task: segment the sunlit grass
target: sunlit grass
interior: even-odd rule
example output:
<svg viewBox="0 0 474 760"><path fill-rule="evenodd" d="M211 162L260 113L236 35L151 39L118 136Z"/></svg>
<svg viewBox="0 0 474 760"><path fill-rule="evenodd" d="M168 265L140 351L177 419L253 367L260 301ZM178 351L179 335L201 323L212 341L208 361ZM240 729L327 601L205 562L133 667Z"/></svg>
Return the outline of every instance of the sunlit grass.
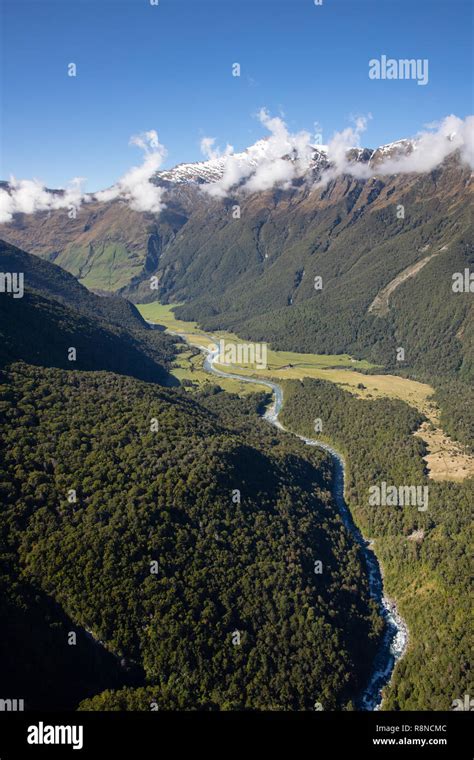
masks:
<svg viewBox="0 0 474 760"><path fill-rule="evenodd" d="M427 400L435 392L430 385L393 375L383 374L364 374L358 370L371 370L375 366L365 360L355 360L346 354L334 355L323 355L273 350L269 348L267 352L267 368L261 370L238 364L230 366L216 364L216 367L230 373L234 372L251 377L277 380L302 379L306 377L327 380L362 398L390 397L399 399L417 408L429 417L432 413L432 404ZM144 318L162 325L171 331L185 334L191 344L197 346L208 346L214 342L213 337L227 341L248 342L229 332L218 331L212 336L199 328L195 322L187 322L176 318L172 310L177 304L167 305L156 303L141 304L137 307ZM191 379L188 366L175 373L181 379L185 377ZM225 379L220 377L218 381L224 388ZM243 382L239 384L244 387L243 392L250 392ZM209 378L202 368L200 372Z"/></svg>

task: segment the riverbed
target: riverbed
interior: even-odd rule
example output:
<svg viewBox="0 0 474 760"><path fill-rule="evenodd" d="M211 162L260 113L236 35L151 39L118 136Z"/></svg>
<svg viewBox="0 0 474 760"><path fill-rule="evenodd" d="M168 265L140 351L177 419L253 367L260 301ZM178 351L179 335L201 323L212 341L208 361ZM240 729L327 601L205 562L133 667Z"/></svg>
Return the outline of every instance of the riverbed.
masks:
<svg viewBox="0 0 474 760"><path fill-rule="evenodd" d="M277 383L260 377L257 379L232 372L226 372L213 366L219 355L218 339L208 336L215 341L215 346L199 346L205 357L203 366L206 371L218 377L229 378L247 383L257 383L271 389L273 396L273 402L264 413L263 418L275 427L297 437L308 445L320 448L327 452L332 458L334 475L332 493L344 525L360 546L367 568L370 596L377 604L385 625L384 631L368 682L361 694L356 696L355 705L358 710L369 711L379 710L382 703L382 691L390 682L396 664L406 652L408 641L408 630L405 622L401 616L394 601L385 596L381 569L377 558L370 544L363 536L355 524L344 497L345 465L343 456L328 444L317 439L307 438L286 429L280 422L278 418L283 405L283 387ZM183 333L173 333L187 341L187 336Z"/></svg>

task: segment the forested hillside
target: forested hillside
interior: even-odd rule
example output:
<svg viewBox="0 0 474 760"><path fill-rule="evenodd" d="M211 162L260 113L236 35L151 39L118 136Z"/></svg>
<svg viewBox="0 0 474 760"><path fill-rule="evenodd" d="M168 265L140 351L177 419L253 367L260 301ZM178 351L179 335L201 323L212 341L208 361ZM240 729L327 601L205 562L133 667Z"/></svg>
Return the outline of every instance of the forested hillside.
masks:
<svg viewBox="0 0 474 760"><path fill-rule="evenodd" d="M0 299L0 347L3 428L2 604L7 684L21 684L28 706L119 709L281 709L351 709L368 679L382 623L369 597L366 572L358 547L344 528L331 497L330 459L258 420L263 397L238 399L211 386L202 394L175 388L167 371L175 355L174 338L148 327L129 300L93 294L54 264L0 242L0 265L4 272L24 272L25 292L21 299L4 292ZM176 314L212 330L228 328L243 338L270 342L274 348L365 357L388 370L431 382L436 388L444 431L468 445L472 443L473 293L452 291L452 275L473 265L469 173L451 159L431 174L361 180L343 176L318 189L302 185L221 201L190 185L174 191L162 216L126 211L120 202L84 208L70 228L59 212L37 216L38 228L22 215L9 228L9 239L32 241L31 251L60 262L91 287L141 300L183 301ZM314 418L323 419L323 435L347 456L347 503L383 564L387 590L396 600L410 630L409 650L397 668L384 704L395 709L445 709L470 689L468 662L468 525L472 480L459 484L429 482L425 470L423 441L413 436L422 415L400 401L357 399L329 384L307 380L286 385L283 421L290 430L314 437ZM429 486L430 509L368 507L367 486L381 481ZM240 202L240 219L231 215L235 199ZM70 630L78 633L75 647L67 642ZM150 289L150 276L157 277L158 291Z"/></svg>
<svg viewBox="0 0 474 760"><path fill-rule="evenodd" d="M397 666L384 705L386 709L419 710L449 710L454 700L474 689L469 663L472 650L470 564L472 552L472 505L474 486L472 479L460 483L434 482L425 476L423 459L424 443L413 435L420 422L420 413L402 402L384 399L361 400L329 383L308 379L303 382L289 380L285 385L285 404L281 418L287 428L305 435L313 435L313 419L322 418L323 432L319 436L332 443L345 455L347 471L346 500L364 535L375 540L375 550L383 568L387 595L394 597L409 629L410 635L408 651ZM427 511L420 511L414 506L369 506L369 487L384 481L390 485L428 485L429 503Z"/></svg>
<svg viewBox="0 0 474 760"><path fill-rule="evenodd" d="M15 364L2 374L2 573L11 590L3 601L2 648L16 635L17 647L1 653L9 661L29 707L57 704L56 681L63 687L64 673L57 673L57 662L65 662L66 672L82 674L71 690L78 701L112 687L129 686L117 696L107 693L84 705L95 708L149 706L206 709L313 709L316 701L326 709L348 708L365 684L373 659L381 623L368 596L367 580L357 545L343 527L330 493L330 459L256 419L263 396L241 400L212 387L198 397L105 372L80 372ZM118 670L109 663L95 678L90 670L90 642L79 633L84 629L122 661ZM36 640L25 622L25 609L41 631ZM78 631L77 645L68 645L66 631ZM51 689L47 695L37 677L40 672ZM315 561L322 561L322 573L315 573Z"/></svg>
<svg viewBox="0 0 474 760"><path fill-rule="evenodd" d="M200 237L185 228L179 233L174 249L161 257L160 298L183 303L175 312L179 318L198 321L206 330L228 329L246 338L269 341L274 348L312 353L347 353L420 376L450 373L465 379L472 377L472 293L454 293L452 275L474 265L469 191L463 187L467 178L447 167L442 171L418 178L411 188L391 177L385 182L347 180L344 194L342 177L325 191L326 206L314 196L295 191L280 195L276 208L270 193L243 203L240 220L232 220L230 208L215 235L203 228ZM369 310L376 296L406 268L415 264L432 257L416 275L399 285L390 296L385 314ZM402 366L397 359L397 347L406 350ZM397 208L402 204L406 218L397 219Z"/></svg>
<svg viewBox="0 0 474 760"><path fill-rule="evenodd" d="M127 329L147 329L147 326L135 306L124 298L112 295L106 298L99 297L78 282L76 278L64 269L57 265L41 259L0 240L0 271L7 272L20 272L24 273L27 290L33 290L93 319L101 319Z"/></svg>
<svg viewBox="0 0 474 760"><path fill-rule="evenodd" d="M162 332L150 329L132 304L119 297L101 298L89 292L72 276L57 266L0 241L0 269L4 272L21 274L24 279L24 295L16 298L6 292L0 299L0 361L5 364L18 359L34 364L72 369L91 370L103 369L131 375L163 384L174 383L167 370L174 354L173 340ZM75 348L75 359L70 351Z"/></svg>

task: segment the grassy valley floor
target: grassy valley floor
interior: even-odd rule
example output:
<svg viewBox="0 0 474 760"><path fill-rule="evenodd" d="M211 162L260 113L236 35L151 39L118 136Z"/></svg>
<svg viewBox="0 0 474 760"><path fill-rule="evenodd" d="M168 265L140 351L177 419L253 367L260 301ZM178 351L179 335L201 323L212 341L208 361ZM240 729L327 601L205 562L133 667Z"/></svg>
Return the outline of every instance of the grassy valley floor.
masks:
<svg viewBox="0 0 474 760"><path fill-rule="evenodd" d="M445 434L439 423L439 408L433 400L434 388L428 384L391 374L374 374L377 367L366 360L358 361L346 354L331 355L278 351L268 348L266 369L258 369L240 364L215 366L231 373L233 368L240 374L280 382L309 378L327 380L360 399L369 400L382 398L397 399L417 409L426 419L415 433L425 442L426 450L424 460L430 478L437 480L461 481L474 475L474 457L464 447ZM208 347L215 343L215 338L230 343L246 342L231 332L217 331L211 335L200 328L196 322L186 322L175 317L174 308L179 304L161 304L156 302L137 306L144 319L164 326L169 332L181 334L191 346L195 346L197 350L187 347L178 354L172 372L179 380L197 386L209 382L209 375L203 368L203 357L199 347ZM219 384L227 391L243 394L266 389L256 381L255 386L226 378L219 378Z"/></svg>

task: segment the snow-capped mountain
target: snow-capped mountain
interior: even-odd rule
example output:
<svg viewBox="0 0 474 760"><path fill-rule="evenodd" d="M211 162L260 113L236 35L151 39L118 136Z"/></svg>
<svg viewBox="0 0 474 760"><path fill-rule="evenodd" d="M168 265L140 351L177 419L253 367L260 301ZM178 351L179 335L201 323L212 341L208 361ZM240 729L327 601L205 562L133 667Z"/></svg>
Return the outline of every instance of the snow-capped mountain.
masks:
<svg viewBox="0 0 474 760"><path fill-rule="evenodd" d="M255 168L264 160L269 160L269 142L263 138L241 153L234 153L205 161L193 163L182 163L171 169L161 171L156 174L156 182L161 183L170 183L174 184L193 183L203 184L215 182L222 178L226 167L230 160L240 166L245 166L251 169ZM327 163L327 146L314 146L310 149L314 152L311 159L311 168L317 168ZM289 154L280 156L289 160L295 160L295 156Z"/></svg>
<svg viewBox="0 0 474 760"><path fill-rule="evenodd" d="M157 297L150 289L150 275L157 272L162 296L178 302L190 293L193 298L208 290L213 280L217 299L221 279L229 279L228 267L248 272L275 267L276 279L270 289L256 289L252 299L266 298L271 309L276 291L280 302L297 304L300 293L306 292L308 276L303 277L302 271L319 273L314 262L332 277L331 261L324 253L331 248L341 259L341 267L352 260L348 250L365 250L360 241L366 239L374 252L374 268L387 266L392 274L417 262L420 250L428 243L433 244L431 230L424 235L421 231L426 219L440 219L439 249L447 243L441 236L444 219L454 213L450 205L456 197L455 213L459 218L458 227L463 236L472 199L471 168L454 154L441 163L437 173L412 171L381 173L379 161L395 155L421 151L419 145L403 139L374 149L353 148L343 155L344 161L333 172L335 158L325 146L312 146L306 166L310 181L306 182L299 172L286 172L280 157L275 159L280 176L293 178L282 191L278 184L265 184L267 171L276 168L265 160L260 173L258 164L268 147L262 141L232 158L257 171L236 173L237 182L252 183L250 190L239 194L243 222L236 224L232 214L233 185L225 179L223 194L202 191L222 177L230 157L219 157L206 161L184 164L155 174L155 181L163 186L164 209L159 213L141 212L121 198L101 202L91 199L82 203L72 218L65 207L42 212L15 214L11 223L0 225L1 239L55 262L75 274L85 285L99 292L123 292L135 301L146 301ZM384 247L386 236L397 236L401 225L389 221L396 218L395 207L410 202L410 216L401 238L400 260L393 264ZM328 182L311 181L329 167ZM255 177L261 181L265 191L255 190ZM364 265L361 259L359 284L364 282ZM372 302L378 290L367 292L368 304ZM350 162L365 170L351 172ZM295 161L294 155L287 151L286 161ZM380 225L373 223L377 218L384 219ZM253 274L245 283L250 288Z"/></svg>
<svg viewBox="0 0 474 760"><path fill-rule="evenodd" d="M411 153L414 149L415 145L413 141L408 139L402 139L381 146L372 151L369 161L369 165L375 165L389 158L394 158Z"/></svg>
<svg viewBox="0 0 474 760"><path fill-rule="evenodd" d="M242 152L193 163L182 163L170 169L159 171L154 178L158 184L206 184L216 182L222 178L229 160L250 168L256 168L262 160L269 160L268 149L269 144L267 140L262 139ZM375 149L355 147L347 150L347 158L351 161L359 162L374 166L386 159L409 153L413 150L413 141L402 139L381 146ZM308 167L308 173L320 173L330 166L331 163L327 145L315 145L309 147L312 152ZM296 154L291 152L280 157L292 161L296 160Z"/></svg>
<svg viewBox="0 0 474 760"><path fill-rule="evenodd" d="M218 181L222 177L227 159L223 157L195 163L182 163L169 170L164 170L157 173L156 178L159 181L177 184L192 182L201 183L205 183Z"/></svg>
<svg viewBox="0 0 474 760"><path fill-rule="evenodd" d="M206 161L191 163L185 163L179 164L171 169L158 172L155 179L159 182L178 184L191 182L201 184L215 182L222 178L227 164L231 156L233 161L248 165L250 167L256 167L266 154L267 140L260 140L245 151L238 153L210 159Z"/></svg>

